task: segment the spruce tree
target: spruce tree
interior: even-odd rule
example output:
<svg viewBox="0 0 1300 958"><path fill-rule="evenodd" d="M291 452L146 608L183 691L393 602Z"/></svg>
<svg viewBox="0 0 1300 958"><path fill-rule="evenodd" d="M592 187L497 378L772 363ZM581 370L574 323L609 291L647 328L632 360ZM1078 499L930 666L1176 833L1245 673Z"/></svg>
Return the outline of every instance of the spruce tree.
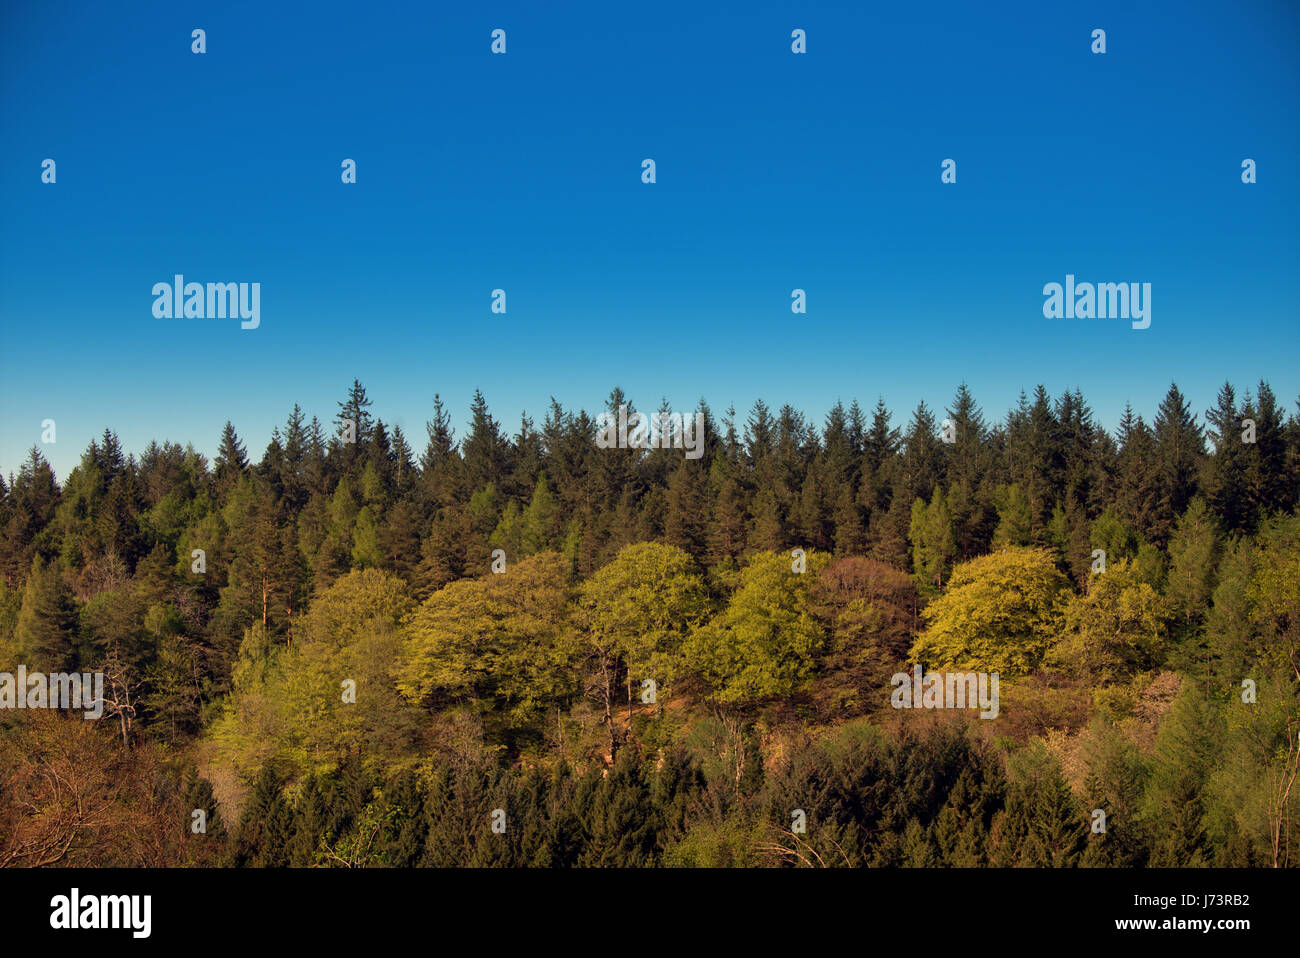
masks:
<svg viewBox="0 0 1300 958"><path fill-rule="evenodd" d="M490 413L485 399L481 391L476 389L472 403L470 429L461 447L465 470L472 490L478 491L492 485L499 490L510 481L510 453L508 440L503 436L500 426Z"/></svg>
<svg viewBox="0 0 1300 958"><path fill-rule="evenodd" d="M279 778L269 765L263 768L252 793L242 811L236 840L233 847L233 864L245 867L280 867L288 864L288 848L292 822L291 811L282 794Z"/></svg>
<svg viewBox="0 0 1300 958"><path fill-rule="evenodd" d="M1158 409L1154 424L1157 458L1157 495L1155 501L1148 504L1151 514L1150 537L1159 544L1167 542L1177 518L1183 514L1197 490L1197 481L1204 452L1203 430L1176 384L1172 384Z"/></svg>
<svg viewBox="0 0 1300 958"><path fill-rule="evenodd" d="M32 561L15 627L15 639L19 653L32 669L53 672L74 671L79 664L77 652L78 629L78 612L72 595L66 586L56 566L45 562L39 555Z"/></svg>
<svg viewBox="0 0 1300 958"><path fill-rule="evenodd" d="M1243 441L1242 411L1238 408L1234 388L1226 381L1219 391L1214 409L1206 412L1205 417L1209 425L1210 455L1206 457L1201 483L1209 504L1225 530L1230 533L1242 531L1253 525L1254 517L1250 499L1248 468L1251 447Z"/></svg>
<svg viewBox="0 0 1300 958"><path fill-rule="evenodd" d="M238 437L231 422L227 421L223 428L217 456L214 465L214 474L219 494L223 496L231 490L249 467L245 449Z"/></svg>

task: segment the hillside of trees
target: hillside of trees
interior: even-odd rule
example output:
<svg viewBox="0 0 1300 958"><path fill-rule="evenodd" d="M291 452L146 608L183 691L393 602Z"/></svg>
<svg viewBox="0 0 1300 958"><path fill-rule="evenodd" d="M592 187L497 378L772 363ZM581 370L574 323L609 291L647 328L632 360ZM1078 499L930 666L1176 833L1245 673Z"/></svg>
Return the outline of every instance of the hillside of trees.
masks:
<svg viewBox="0 0 1300 958"><path fill-rule="evenodd" d="M215 460L168 441L128 454L108 428L60 483L37 447L0 488L0 672L104 672L106 712L98 722L51 709L0 709L0 865L444 866L1295 866L1300 853L1300 402L1289 416L1267 385L1221 388L1215 407L1198 415L1173 384L1150 421L1128 408L1115 435L1100 427L1080 392L1027 394L1000 420L987 419L964 384L941 413L922 404L898 424L887 406L836 405L819 425L789 406L717 415L704 402L705 452L598 448L595 414L551 404L542 420L503 426L478 392L462 436L436 397L420 445L380 419L357 381L324 424L296 406L256 458L227 422ZM1000 714L891 708L891 677L913 668L999 673ZM606 408L632 403L616 388Z"/></svg>

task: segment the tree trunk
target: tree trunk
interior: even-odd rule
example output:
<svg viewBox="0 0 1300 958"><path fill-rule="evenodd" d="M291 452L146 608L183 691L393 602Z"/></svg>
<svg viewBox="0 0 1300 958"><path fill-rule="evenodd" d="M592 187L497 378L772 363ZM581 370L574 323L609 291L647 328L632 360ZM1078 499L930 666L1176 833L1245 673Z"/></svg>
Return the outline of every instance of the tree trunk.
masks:
<svg viewBox="0 0 1300 958"><path fill-rule="evenodd" d="M604 684L604 720L608 729L610 762L612 766L616 755L617 742L613 724L612 709L613 689L614 677L611 672L611 664L608 657L603 657L602 661Z"/></svg>

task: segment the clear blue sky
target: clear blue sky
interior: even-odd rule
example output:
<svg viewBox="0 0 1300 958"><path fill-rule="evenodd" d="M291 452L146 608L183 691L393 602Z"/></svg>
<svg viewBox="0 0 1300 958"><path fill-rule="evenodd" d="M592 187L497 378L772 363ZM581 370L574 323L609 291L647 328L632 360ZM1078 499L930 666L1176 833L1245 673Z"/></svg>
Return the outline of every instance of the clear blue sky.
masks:
<svg viewBox="0 0 1300 958"><path fill-rule="evenodd" d="M964 379L990 418L1000 418L1023 387L1080 388L1110 429L1128 400L1149 417L1172 379L1204 410L1225 378L1244 388L1266 377L1289 409L1300 392L1300 5L1288 0L1137 3L826 3L480 4L307 3L291 14L264 2L61 3L8 0L0 15L0 472L15 470L48 417L58 422L58 444L41 447L63 479L91 438L111 425L131 452L157 437L214 452L222 423L231 419L255 459L295 402L328 421L354 376L368 386L377 416L402 426L419 450L435 391L447 400L461 435L475 386L510 430L525 408L539 422L552 395L569 408L597 409L616 383L644 407L666 396L675 407L793 403L818 421L835 399L886 400L901 423L921 398L941 409ZM1094 282L1151 282L1152 327L1134 332L1124 320L1044 320L1042 287L1069 274ZM230 320L154 319L151 286L180 272L195 282L261 282L261 328L247 332ZM790 314L792 288L807 289L808 315ZM491 29L507 30L507 55L489 53ZM791 29L807 30L808 54L790 53ZM342 159L358 161L358 184L340 183ZM1244 157L1258 161L1258 184L1240 183ZM494 287L507 290L508 314L489 312ZM940 162L957 160L958 183L940 184ZM190 53L193 28L207 30L207 54ZM1106 29L1108 53L1092 55L1090 32ZM41 160L57 160L57 183L41 184ZM644 157L657 160L657 184L640 182Z"/></svg>

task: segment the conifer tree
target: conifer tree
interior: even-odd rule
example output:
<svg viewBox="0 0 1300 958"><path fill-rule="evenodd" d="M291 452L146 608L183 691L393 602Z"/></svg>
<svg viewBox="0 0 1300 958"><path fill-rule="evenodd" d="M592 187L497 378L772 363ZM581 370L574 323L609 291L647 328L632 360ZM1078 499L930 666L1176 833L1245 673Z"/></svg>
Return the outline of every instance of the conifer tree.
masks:
<svg viewBox="0 0 1300 958"><path fill-rule="evenodd" d="M374 427L374 421L369 409L373 402L368 396L364 386L355 378L346 399L337 403L339 410L335 417L336 429L330 445L340 457L345 471L350 470L354 464L362 460Z"/></svg>
<svg viewBox="0 0 1300 958"><path fill-rule="evenodd" d="M1197 490L1197 478L1204 453L1203 428L1197 423L1188 403L1175 384L1171 385L1158 409L1154 424L1158 466L1157 495L1155 502L1147 504L1153 514L1150 535L1158 544L1165 544L1178 517L1182 515Z"/></svg>
<svg viewBox="0 0 1300 958"><path fill-rule="evenodd" d="M291 835L292 813L282 794L279 778L269 766L265 766L262 771L241 815L237 838L233 847L234 864L241 866L266 867L282 867L288 864L288 846Z"/></svg>
<svg viewBox="0 0 1300 958"><path fill-rule="evenodd" d="M469 432L461 447L465 469L471 489L478 491L492 485L499 490L510 478L510 457L508 440L503 436L499 425L488 410L487 403L481 391L476 389L471 407L471 420Z"/></svg>
<svg viewBox="0 0 1300 958"><path fill-rule="evenodd" d="M32 668L52 672L71 671L77 666L78 614L74 599L64 583L56 566L47 563L38 555L33 561L24 589L15 627L15 640L20 655Z"/></svg>
<svg viewBox="0 0 1300 958"><path fill-rule="evenodd" d="M227 421L223 428L217 456L214 465L214 475L220 496L228 493L244 474L248 467L248 462L245 448L239 440L231 422Z"/></svg>
<svg viewBox="0 0 1300 958"><path fill-rule="evenodd" d="M1201 481L1208 502L1227 532L1238 532L1253 525L1254 517L1251 510L1248 469L1250 446L1243 441L1242 411L1238 408L1234 388L1226 382L1219 390L1215 407L1204 415L1209 425L1210 455L1205 458L1203 477Z"/></svg>

